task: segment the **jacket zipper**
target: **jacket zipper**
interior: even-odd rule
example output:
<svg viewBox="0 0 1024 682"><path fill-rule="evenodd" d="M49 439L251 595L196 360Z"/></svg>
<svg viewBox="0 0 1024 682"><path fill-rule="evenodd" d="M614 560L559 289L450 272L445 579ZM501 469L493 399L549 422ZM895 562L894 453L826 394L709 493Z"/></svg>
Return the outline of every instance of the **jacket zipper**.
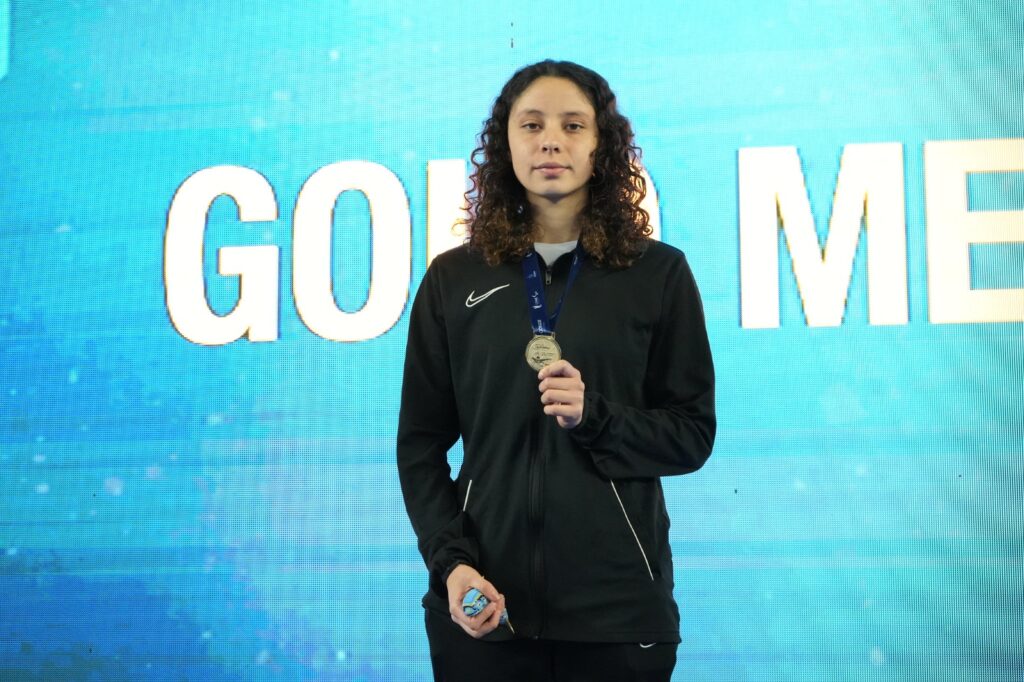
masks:
<svg viewBox="0 0 1024 682"><path fill-rule="evenodd" d="M528 517L533 530L531 541L530 570L531 595L533 599L533 609L537 616L537 628L533 635L535 639L543 632L545 617L542 597L544 589L543 562L541 547L542 518L541 497L543 459L538 446L537 422L531 423L529 443L530 449L528 485Z"/></svg>
<svg viewBox="0 0 1024 682"><path fill-rule="evenodd" d="M537 628L533 636L534 640L543 632L546 619L543 606L544 578L543 572L542 535L543 525L541 495L544 458L539 446L538 422L534 420L530 427L529 442L528 511L528 519L533 529L529 572L534 611L537 615ZM550 286L553 274L551 266L545 266L545 285Z"/></svg>
<svg viewBox="0 0 1024 682"><path fill-rule="evenodd" d="M642 557L647 571L651 580L654 581L653 573L645 551L632 524L626 511L624 505L613 481L609 481L624 517L640 551Z"/></svg>

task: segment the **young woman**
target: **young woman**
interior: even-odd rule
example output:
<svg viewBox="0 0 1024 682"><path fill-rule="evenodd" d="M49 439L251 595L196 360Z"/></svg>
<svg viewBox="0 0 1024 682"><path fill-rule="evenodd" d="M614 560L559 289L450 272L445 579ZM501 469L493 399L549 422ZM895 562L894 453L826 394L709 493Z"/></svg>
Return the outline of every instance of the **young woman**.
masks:
<svg viewBox="0 0 1024 682"><path fill-rule="evenodd" d="M429 572L429 589L423 600L435 680L669 680L680 636L666 510L659 477L696 471L710 455L715 433L714 374L699 294L683 253L649 238L648 215L639 207L645 191L629 121L617 111L615 96L602 76L577 64L549 60L525 67L513 75L497 98L474 153L467 244L435 258L418 291L411 314L398 433L398 465L405 503ZM462 600L473 587L491 602L476 616L466 616ZM445 455L461 436L465 460L454 482Z"/></svg>

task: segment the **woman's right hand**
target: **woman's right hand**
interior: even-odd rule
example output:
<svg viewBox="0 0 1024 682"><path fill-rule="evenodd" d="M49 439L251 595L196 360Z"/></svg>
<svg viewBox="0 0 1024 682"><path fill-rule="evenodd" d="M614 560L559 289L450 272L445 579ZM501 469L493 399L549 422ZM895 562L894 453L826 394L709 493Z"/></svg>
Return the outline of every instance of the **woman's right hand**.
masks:
<svg viewBox="0 0 1024 682"><path fill-rule="evenodd" d="M478 639L490 633L499 626L501 615L505 609L505 599L488 580L473 568L465 564L459 564L450 574L447 580L448 600L452 620L462 627L464 631L472 637ZM478 589L490 602L478 615L470 617L466 615L463 609L463 598L472 587Z"/></svg>

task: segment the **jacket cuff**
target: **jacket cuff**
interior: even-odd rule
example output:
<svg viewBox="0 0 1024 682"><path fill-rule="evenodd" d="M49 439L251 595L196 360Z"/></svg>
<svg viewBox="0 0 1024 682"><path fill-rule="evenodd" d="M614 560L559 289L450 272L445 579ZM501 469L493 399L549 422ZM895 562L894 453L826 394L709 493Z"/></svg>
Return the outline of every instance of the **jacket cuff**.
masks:
<svg viewBox="0 0 1024 682"><path fill-rule="evenodd" d="M608 418L607 409L602 398L594 392L585 391L583 413L580 423L568 432L581 446L590 448L604 432L606 428Z"/></svg>
<svg viewBox="0 0 1024 682"><path fill-rule="evenodd" d="M428 564L430 589L445 600L447 593L447 580L451 573L458 565L465 564L471 566L475 565L478 553L475 540L467 538L461 538L443 548L436 553L432 561Z"/></svg>
<svg viewBox="0 0 1024 682"><path fill-rule="evenodd" d="M442 583L446 584L448 579L453 571L460 565L470 565L465 560L457 559L448 566L441 574L441 579Z"/></svg>
<svg viewBox="0 0 1024 682"><path fill-rule="evenodd" d="M448 543L433 556L429 566L430 571L439 577L443 583L445 582L453 569L460 564L475 565L478 554L478 547L475 539L470 537L462 537L453 540Z"/></svg>

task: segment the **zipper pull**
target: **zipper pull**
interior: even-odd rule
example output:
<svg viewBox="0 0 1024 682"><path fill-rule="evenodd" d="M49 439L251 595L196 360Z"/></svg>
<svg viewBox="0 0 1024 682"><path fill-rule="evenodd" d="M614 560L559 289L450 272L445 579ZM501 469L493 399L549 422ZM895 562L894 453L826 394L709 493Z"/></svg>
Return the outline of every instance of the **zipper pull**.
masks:
<svg viewBox="0 0 1024 682"><path fill-rule="evenodd" d="M552 272L550 268L547 268L545 272L545 283L546 285L550 285L552 281Z"/></svg>

